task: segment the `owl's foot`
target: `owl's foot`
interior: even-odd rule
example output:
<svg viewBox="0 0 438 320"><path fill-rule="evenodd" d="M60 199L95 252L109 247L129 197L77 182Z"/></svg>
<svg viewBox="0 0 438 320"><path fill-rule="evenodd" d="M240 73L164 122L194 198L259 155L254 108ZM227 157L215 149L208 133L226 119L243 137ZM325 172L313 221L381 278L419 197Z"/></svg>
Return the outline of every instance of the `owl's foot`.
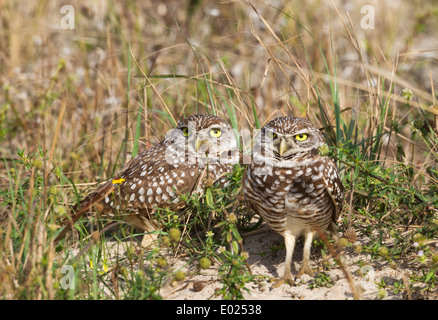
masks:
<svg viewBox="0 0 438 320"><path fill-rule="evenodd" d="M293 286L295 282L294 278L293 278L291 273L288 273L284 275L282 281L283 279L284 283L286 283L290 285L291 286Z"/></svg>
<svg viewBox="0 0 438 320"><path fill-rule="evenodd" d="M149 233L151 234L147 233L143 236L141 243L141 246L144 248L146 248L150 246L156 239L157 241L158 236L155 234Z"/></svg>
<svg viewBox="0 0 438 320"><path fill-rule="evenodd" d="M305 273L312 277L314 276L314 272L308 263L304 263L297 274L297 277L300 277Z"/></svg>
<svg viewBox="0 0 438 320"><path fill-rule="evenodd" d="M284 276L280 279L277 279L272 286L273 288L277 288L283 284L288 284L291 286L293 286L295 283L295 281L291 273L290 272L286 272Z"/></svg>

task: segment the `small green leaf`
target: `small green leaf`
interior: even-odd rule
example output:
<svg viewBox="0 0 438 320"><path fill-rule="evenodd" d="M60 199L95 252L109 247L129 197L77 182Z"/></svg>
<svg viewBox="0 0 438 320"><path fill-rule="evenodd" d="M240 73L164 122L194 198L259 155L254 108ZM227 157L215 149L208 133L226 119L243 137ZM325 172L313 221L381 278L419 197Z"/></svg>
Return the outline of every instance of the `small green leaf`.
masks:
<svg viewBox="0 0 438 320"><path fill-rule="evenodd" d="M234 240L233 242L232 240L232 246L234 253L240 252L239 251L239 249L238 242Z"/></svg>
<svg viewBox="0 0 438 320"><path fill-rule="evenodd" d="M213 208L214 204L213 194L212 193L210 188L207 188L206 191L206 195L205 197L207 206L211 208Z"/></svg>

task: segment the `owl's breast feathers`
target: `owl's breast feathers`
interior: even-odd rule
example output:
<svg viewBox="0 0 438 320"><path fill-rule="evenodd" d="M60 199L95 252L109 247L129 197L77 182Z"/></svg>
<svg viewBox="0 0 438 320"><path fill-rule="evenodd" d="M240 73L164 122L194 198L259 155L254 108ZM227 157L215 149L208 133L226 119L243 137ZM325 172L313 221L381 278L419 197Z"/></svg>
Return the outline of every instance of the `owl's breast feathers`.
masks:
<svg viewBox="0 0 438 320"><path fill-rule="evenodd" d="M275 161L271 163L252 163L245 178L244 188L247 199L251 203L251 207L258 213L266 212L268 205L272 215L284 216L292 213L303 216L310 215L327 207L333 206L332 215L332 220L336 221L341 210L344 196L343 186L337 169L332 159L320 156L316 153L309 157L301 157L294 160L288 160L287 162Z"/></svg>

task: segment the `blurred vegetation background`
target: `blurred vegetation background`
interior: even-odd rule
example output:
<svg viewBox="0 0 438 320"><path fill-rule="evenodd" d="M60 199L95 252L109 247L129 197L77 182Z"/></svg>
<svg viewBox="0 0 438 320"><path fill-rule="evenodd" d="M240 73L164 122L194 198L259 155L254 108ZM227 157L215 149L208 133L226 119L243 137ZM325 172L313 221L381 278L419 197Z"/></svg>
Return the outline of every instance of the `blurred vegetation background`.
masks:
<svg viewBox="0 0 438 320"><path fill-rule="evenodd" d="M235 122L239 128L254 128L278 115L308 116L316 125L323 125L318 99L330 122L334 124L336 104L347 124L353 119L357 122L358 136L370 137L389 128L392 121L397 121L401 130L396 138L387 135L385 141L396 145L399 140L410 163L424 160L423 155L410 152L414 147L407 124L421 116L418 105L434 105L434 85L438 76L436 45L437 9L433 1L251 1L211 1L74 1L74 29L62 29L61 22L66 13L60 13L65 1L1 1L0 61L1 105L0 129L1 153L4 157L14 156L17 148L32 151L39 147L52 151L52 162L62 167L64 173L73 179L104 179L111 173L103 169L122 164L132 149L139 109L141 113L140 150L161 140L168 129L183 116L199 112L216 113ZM365 16L360 9L365 5L372 5L375 15L375 29L361 29L361 21ZM414 92L413 100L402 102L401 92L405 87ZM436 128L434 115L427 112L427 119Z"/></svg>

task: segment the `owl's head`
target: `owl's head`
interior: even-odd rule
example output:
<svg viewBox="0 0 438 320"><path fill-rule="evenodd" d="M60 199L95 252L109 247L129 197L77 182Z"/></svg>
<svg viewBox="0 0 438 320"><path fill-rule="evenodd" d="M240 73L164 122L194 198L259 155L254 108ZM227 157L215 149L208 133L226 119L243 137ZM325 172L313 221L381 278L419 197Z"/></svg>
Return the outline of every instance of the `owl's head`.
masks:
<svg viewBox="0 0 438 320"><path fill-rule="evenodd" d="M234 132L230 125L220 118L212 115L204 114L196 114L179 121L177 127L171 131L170 135L166 139L171 146L171 151L176 149L178 153L187 157L205 162L217 162L230 163L230 161L235 161L235 157L237 149L237 144Z"/></svg>
<svg viewBox="0 0 438 320"><path fill-rule="evenodd" d="M317 151L319 147L325 144L323 136L318 129L314 126L307 119L295 117L278 117L267 124L260 130L255 149L263 155L263 157L272 158L281 161L285 161L294 159L294 157L308 153L313 151Z"/></svg>

